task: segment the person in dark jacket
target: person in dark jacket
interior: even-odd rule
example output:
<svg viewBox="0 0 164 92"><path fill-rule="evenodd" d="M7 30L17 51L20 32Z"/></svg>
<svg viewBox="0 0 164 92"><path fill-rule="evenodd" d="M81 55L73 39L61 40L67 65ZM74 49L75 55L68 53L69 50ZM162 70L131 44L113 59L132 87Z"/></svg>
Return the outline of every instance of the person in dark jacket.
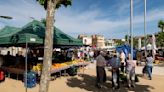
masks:
<svg viewBox="0 0 164 92"><path fill-rule="evenodd" d="M120 85L119 84L119 80L120 76L119 78L120 71L119 73L120 61L120 59L115 53L113 57L110 61L110 64L112 68L112 85L113 89L119 89Z"/></svg>

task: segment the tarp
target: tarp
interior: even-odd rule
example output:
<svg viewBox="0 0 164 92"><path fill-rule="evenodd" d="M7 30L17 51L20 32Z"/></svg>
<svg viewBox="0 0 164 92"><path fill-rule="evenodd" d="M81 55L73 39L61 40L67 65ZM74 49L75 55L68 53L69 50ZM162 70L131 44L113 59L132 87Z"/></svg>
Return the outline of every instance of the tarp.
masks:
<svg viewBox="0 0 164 92"><path fill-rule="evenodd" d="M146 49L149 50L157 50L156 46L150 45L152 44L147 44ZM145 50L145 46L141 48L141 50Z"/></svg>
<svg viewBox="0 0 164 92"><path fill-rule="evenodd" d="M24 26L18 31L17 31L14 33L11 32L11 35L10 32L7 32L13 30L12 28L8 28L8 30L3 30L3 29L0 31L6 31L2 33L4 34L1 34L0 32L0 45L12 45L25 44L27 40L28 43L32 43L39 44L43 45L44 41L45 31L45 27L41 22L34 20L33 21L29 23ZM82 41L78 39L76 39L66 34L57 28L55 26L54 31L54 37L53 42L54 40L54 45L82 45ZM5 33L8 33L8 35L6 34L6 37L5 35L1 37L1 35L5 34Z"/></svg>
<svg viewBox="0 0 164 92"><path fill-rule="evenodd" d="M116 47L116 52L120 52L119 53L122 51L125 53L126 57L127 57L130 52L130 46L128 45L121 45Z"/></svg>
<svg viewBox="0 0 164 92"><path fill-rule="evenodd" d="M54 44L59 45L83 45L81 40L77 39L74 38L66 34L57 28L55 26L54 40Z"/></svg>
<svg viewBox="0 0 164 92"><path fill-rule="evenodd" d="M0 30L0 37L3 37L10 36L17 33L17 32L21 31L21 28L13 27L9 26L5 26L4 28Z"/></svg>
<svg viewBox="0 0 164 92"><path fill-rule="evenodd" d="M34 33L36 30L36 28L34 32L34 30L23 30L26 29L25 26L23 28L19 28L6 26L5 28L4 26L4 28L0 30L0 45L3 46L15 46L23 44L27 43L25 42L36 44L43 44L43 36L42 38L37 35ZM27 24L26 26L28 26Z"/></svg>
<svg viewBox="0 0 164 92"><path fill-rule="evenodd" d="M128 45L124 44L124 45L117 46L116 48L116 52L119 52L119 54L122 50L124 52L126 57L128 57L128 54L132 53L131 52L131 47ZM133 49L133 59L136 59L136 54L137 50L135 49Z"/></svg>
<svg viewBox="0 0 164 92"><path fill-rule="evenodd" d="M0 45L11 45L12 43L12 36L19 32L20 30L21 32L21 28L12 27L8 26L5 26L4 28L0 30Z"/></svg>
<svg viewBox="0 0 164 92"><path fill-rule="evenodd" d="M54 40L54 45L82 45L82 41L78 39L76 39L66 34L59 29L55 27L54 28L54 38L53 42ZM19 33L29 33L37 35L41 38L44 38L45 34L45 27L41 22L34 20L33 21L24 26L22 30L24 30Z"/></svg>

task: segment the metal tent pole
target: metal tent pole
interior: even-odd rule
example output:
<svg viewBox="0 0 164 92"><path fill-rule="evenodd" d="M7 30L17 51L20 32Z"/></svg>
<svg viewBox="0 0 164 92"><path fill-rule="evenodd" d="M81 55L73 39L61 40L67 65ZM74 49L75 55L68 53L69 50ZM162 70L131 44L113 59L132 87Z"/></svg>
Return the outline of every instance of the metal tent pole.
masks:
<svg viewBox="0 0 164 92"><path fill-rule="evenodd" d="M145 58L147 55L147 49L146 42L147 38L146 33L146 0L144 0L144 39L145 37L144 41L145 51Z"/></svg>
<svg viewBox="0 0 164 92"><path fill-rule="evenodd" d="M131 44L131 58L129 59L133 60L133 0L130 0L130 30Z"/></svg>
<svg viewBox="0 0 164 92"><path fill-rule="evenodd" d="M28 54L27 56L28 51L28 47L27 36L26 38L26 48L25 61L25 85L26 89L25 87L25 92L27 92L27 60L28 56L27 58Z"/></svg>

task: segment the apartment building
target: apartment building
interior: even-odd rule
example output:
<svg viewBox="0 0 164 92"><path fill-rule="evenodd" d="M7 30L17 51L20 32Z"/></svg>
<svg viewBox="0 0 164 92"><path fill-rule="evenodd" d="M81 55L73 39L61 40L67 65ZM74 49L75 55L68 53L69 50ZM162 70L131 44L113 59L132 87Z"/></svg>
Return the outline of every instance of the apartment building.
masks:
<svg viewBox="0 0 164 92"><path fill-rule="evenodd" d="M82 34L78 36L78 39L81 39L84 45L92 46L92 37L91 36L87 36L87 35Z"/></svg>
<svg viewBox="0 0 164 92"><path fill-rule="evenodd" d="M103 35L92 35L92 46L94 46L98 48L105 48L105 39Z"/></svg>
<svg viewBox="0 0 164 92"><path fill-rule="evenodd" d="M111 49L116 47L116 44L114 40L112 39L105 39L105 48L107 49Z"/></svg>

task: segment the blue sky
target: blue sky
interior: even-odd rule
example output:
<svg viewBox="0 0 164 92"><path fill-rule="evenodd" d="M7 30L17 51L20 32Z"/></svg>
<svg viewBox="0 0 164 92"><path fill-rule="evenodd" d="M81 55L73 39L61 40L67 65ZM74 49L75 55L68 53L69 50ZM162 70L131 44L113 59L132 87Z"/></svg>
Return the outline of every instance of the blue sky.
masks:
<svg viewBox="0 0 164 92"><path fill-rule="evenodd" d="M80 34L100 34L105 36L105 38L124 38L125 34L128 34L129 30L129 20L130 12L129 14L130 8L130 0L72 0L72 6L67 8L63 7L62 7L56 11L55 20L56 18L55 26L56 26L64 32L74 37L77 37L79 33ZM0 15L4 15L11 16L14 18L11 20L0 19L0 28L4 27L6 25L20 27L33 20L29 17L32 17L38 20L40 20L46 16L46 12L43 7L38 4L35 0L0 0ZM159 20L164 20L164 0L147 0L147 29L146 33L151 34L160 31L160 30L157 26ZM144 0L133 0L134 2L134 36L142 36L144 32Z"/></svg>

